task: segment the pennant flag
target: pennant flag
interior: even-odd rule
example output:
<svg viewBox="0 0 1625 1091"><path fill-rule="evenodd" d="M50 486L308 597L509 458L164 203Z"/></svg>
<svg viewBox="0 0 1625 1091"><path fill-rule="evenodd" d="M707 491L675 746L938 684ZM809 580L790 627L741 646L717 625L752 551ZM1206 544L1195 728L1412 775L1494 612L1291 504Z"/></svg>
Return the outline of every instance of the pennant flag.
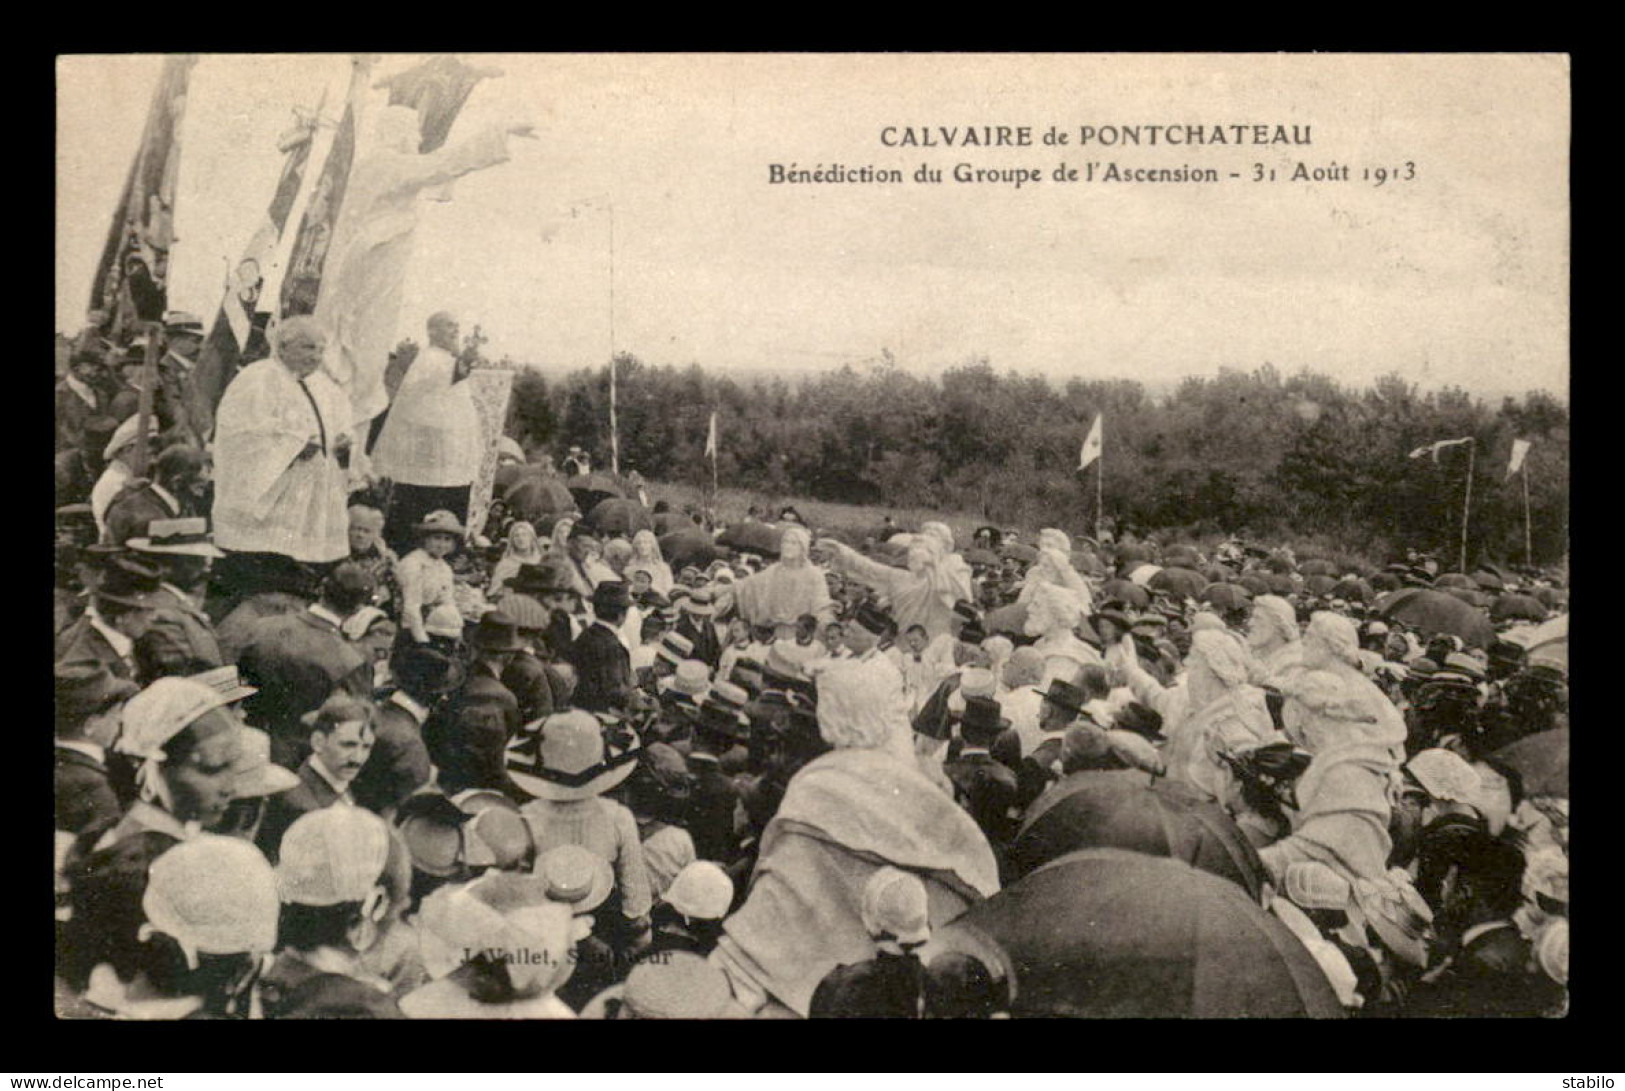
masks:
<svg viewBox="0 0 1625 1091"><path fill-rule="evenodd" d="M1091 428L1082 446L1080 453L1080 462L1078 468L1080 472L1101 456L1103 448L1102 425L1103 415L1097 415L1096 419Z"/></svg>
<svg viewBox="0 0 1625 1091"><path fill-rule="evenodd" d="M449 55L438 55L414 67L374 84L375 89L389 88L389 105L409 107L418 113L421 133L420 154L432 152L444 144L455 120L477 83L483 79L503 76L501 69L473 67Z"/></svg>
<svg viewBox="0 0 1625 1091"><path fill-rule="evenodd" d="M1510 460L1507 475L1508 480L1523 466L1525 458L1531 446L1530 440L1514 439L1512 446Z"/></svg>
<svg viewBox="0 0 1625 1091"><path fill-rule="evenodd" d="M180 135L190 74L198 58L192 54L167 58L145 124L142 139L122 193L93 282L90 308L101 316L95 324L100 333L118 343L127 343L135 334L140 322L161 321L167 308L166 281L168 254L173 238L173 219L180 150Z"/></svg>
<svg viewBox="0 0 1625 1091"><path fill-rule="evenodd" d="M704 454L715 460L718 453L718 430L717 413L714 409L710 417L708 436Z"/></svg>
<svg viewBox="0 0 1625 1091"><path fill-rule="evenodd" d="M1464 437L1456 439L1443 440L1421 446L1410 452L1408 456L1411 460L1430 453L1437 463L1439 449L1464 444L1472 442L1472 437Z"/></svg>
<svg viewBox="0 0 1625 1091"><path fill-rule="evenodd" d="M200 403L211 413L240 367L271 354L265 330L271 314L259 308L264 280L262 273L281 238L309 164L316 120L300 115L294 127L278 140L278 149L286 153L282 173L263 223L245 248L237 269L229 276L225 293L192 377L198 389ZM210 422L199 422L207 435Z"/></svg>
<svg viewBox="0 0 1625 1091"><path fill-rule="evenodd" d="M351 94L325 162L315 180L299 223L286 266L280 294L280 315L314 314L318 299L323 271L353 163L357 139L356 99L366 90L360 79L365 70L363 59L357 58Z"/></svg>

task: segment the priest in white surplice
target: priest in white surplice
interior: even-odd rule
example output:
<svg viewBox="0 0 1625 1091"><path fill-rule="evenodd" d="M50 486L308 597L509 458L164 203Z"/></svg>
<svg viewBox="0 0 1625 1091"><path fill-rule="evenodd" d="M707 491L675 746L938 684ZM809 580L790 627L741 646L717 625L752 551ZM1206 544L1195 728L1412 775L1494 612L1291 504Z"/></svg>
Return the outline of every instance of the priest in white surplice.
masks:
<svg viewBox="0 0 1625 1091"><path fill-rule="evenodd" d="M214 455L215 464L214 537L219 548L240 553L281 555L303 563L332 563L348 555L347 485L352 439L350 400L320 368L328 341L313 317L297 316L283 320L274 332L275 357L250 364L231 381L218 407Z"/></svg>
<svg viewBox="0 0 1625 1091"><path fill-rule="evenodd" d="M459 324L455 316L440 311L427 320L428 347L416 355L401 382L371 456L373 472L394 482L384 537L402 555L414 546L417 526L430 511L447 510L466 521L472 483L478 474L485 446L482 428L467 379L467 364L459 364Z"/></svg>

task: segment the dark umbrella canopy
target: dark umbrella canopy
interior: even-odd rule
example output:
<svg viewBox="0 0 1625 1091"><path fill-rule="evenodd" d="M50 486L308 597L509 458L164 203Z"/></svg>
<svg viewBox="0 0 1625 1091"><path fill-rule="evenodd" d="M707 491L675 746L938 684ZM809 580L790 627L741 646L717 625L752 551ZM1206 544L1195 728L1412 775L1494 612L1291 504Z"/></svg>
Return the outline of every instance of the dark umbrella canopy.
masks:
<svg viewBox="0 0 1625 1091"><path fill-rule="evenodd" d="M1337 586L1337 581L1329 574L1313 574L1307 576L1304 581L1304 590L1309 594L1315 596L1324 596L1334 591Z"/></svg>
<svg viewBox="0 0 1625 1091"><path fill-rule="evenodd" d="M1219 583L1234 582L1237 578L1237 573L1226 565L1215 563L1206 566L1201 569L1204 576L1212 583Z"/></svg>
<svg viewBox="0 0 1625 1091"><path fill-rule="evenodd" d="M717 546L709 533L699 526L691 524L689 527L677 530L659 538L662 557L675 572L688 565L703 567L722 557L724 551Z"/></svg>
<svg viewBox="0 0 1625 1091"><path fill-rule="evenodd" d="M1284 925L1256 904L1241 887L1179 861L1115 849L1088 849L1059 858L995 894L938 931L932 944L943 950L968 950L1009 976L1013 1015L1106 1018L1340 1017L1345 1013L1316 961Z"/></svg>
<svg viewBox="0 0 1625 1091"><path fill-rule="evenodd" d="M1556 796L1565 798L1569 797L1569 728L1560 728L1525 737L1496 752L1495 756L1517 770L1522 779L1524 792L1529 796Z"/></svg>
<svg viewBox="0 0 1625 1091"><path fill-rule="evenodd" d="M1479 589L1498 592L1506 590L1506 580L1497 573L1485 569L1474 572L1470 578Z"/></svg>
<svg viewBox="0 0 1625 1091"><path fill-rule="evenodd" d="M1210 582L1199 572L1185 567L1170 567L1161 570L1151 577L1147 584L1149 589L1168 592L1182 598L1197 598Z"/></svg>
<svg viewBox="0 0 1625 1091"><path fill-rule="evenodd" d="M1221 807L1194 791L1138 771L1081 771L1067 776L1031 807L1006 859L1014 879L1068 853L1084 848L1117 848L1177 859L1238 884L1256 901L1269 877L1253 846Z"/></svg>
<svg viewBox="0 0 1625 1091"><path fill-rule="evenodd" d="M1239 577L1235 582L1249 591L1252 595L1260 595L1273 593L1270 582L1264 575L1257 573L1249 573Z"/></svg>
<svg viewBox="0 0 1625 1091"><path fill-rule="evenodd" d="M1337 566L1332 561L1321 559L1312 559L1302 562L1298 567L1298 572L1306 577L1315 576L1338 576Z"/></svg>
<svg viewBox="0 0 1625 1091"><path fill-rule="evenodd" d="M967 564L974 566L995 567L999 566L999 557L990 550L980 547L968 549L963 553L963 557Z"/></svg>
<svg viewBox="0 0 1625 1091"><path fill-rule="evenodd" d="M1371 575L1369 582L1372 588L1378 592L1388 592L1397 590L1402 586L1402 582L1398 576L1391 572L1381 572Z"/></svg>
<svg viewBox="0 0 1625 1091"><path fill-rule="evenodd" d="M1200 597L1202 601L1221 609L1238 609L1251 602L1252 594L1243 586L1236 583L1213 583L1204 589Z"/></svg>
<svg viewBox="0 0 1625 1091"><path fill-rule="evenodd" d="M1433 581L1433 587L1439 589L1460 588L1473 589L1477 586L1469 576L1461 573L1452 572L1438 575Z"/></svg>
<svg viewBox="0 0 1625 1091"><path fill-rule="evenodd" d="M1002 545L1000 552L1002 557L1012 557L1025 564L1032 564L1038 560L1038 550L1034 547L1025 543L1018 542Z"/></svg>
<svg viewBox="0 0 1625 1091"><path fill-rule="evenodd" d="M1377 599L1377 593L1372 583L1364 579L1356 577L1349 577L1341 580L1334 587L1332 593L1335 597L1363 603L1369 603Z"/></svg>
<svg viewBox="0 0 1625 1091"><path fill-rule="evenodd" d="M1074 569L1081 574L1087 576L1099 576L1105 574L1106 568L1095 554L1086 550L1074 550L1071 554L1071 559Z"/></svg>
<svg viewBox="0 0 1625 1091"><path fill-rule="evenodd" d="M1291 573L1294 569L1293 561L1282 553L1273 553L1265 558L1264 565L1270 572L1281 574Z"/></svg>
<svg viewBox="0 0 1625 1091"><path fill-rule="evenodd" d="M1540 621L1545 619L1547 611L1544 605L1537 599L1529 595L1517 594L1505 594L1496 599L1490 611L1493 620L1518 619Z"/></svg>
<svg viewBox="0 0 1625 1091"><path fill-rule="evenodd" d="M1549 608L1554 609L1558 608L1567 601L1565 592L1557 588L1541 586L1531 589L1529 593L1531 597L1535 598Z"/></svg>
<svg viewBox="0 0 1625 1091"><path fill-rule="evenodd" d="M558 478L527 476L514 483L502 497L510 509L519 518L534 522L539 517L578 511L578 506L573 496Z"/></svg>
<svg viewBox="0 0 1625 1091"><path fill-rule="evenodd" d="M741 524L727 528L717 538L717 543L737 551L754 553L773 559L778 559L782 529L779 525L755 522Z"/></svg>
<svg viewBox="0 0 1625 1091"><path fill-rule="evenodd" d="M1190 568L1196 568L1201 565L1202 559L1199 551L1193 544L1183 543L1168 547L1164 553L1164 563L1170 566Z"/></svg>
<svg viewBox="0 0 1625 1091"><path fill-rule="evenodd" d="M1283 573L1271 573L1264 577L1269 589L1269 593L1281 596L1290 595L1296 590L1296 586L1290 577Z"/></svg>
<svg viewBox="0 0 1625 1091"><path fill-rule="evenodd" d="M613 497L621 497L625 495L625 491L615 479L606 474L598 473L572 476L564 479L564 483L582 510L589 511L601 500Z"/></svg>
<svg viewBox="0 0 1625 1091"><path fill-rule="evenodd" d="M1380 617L1401 622L1428 636L1441 633L1459 636L1468 644L1485 648L1495 641L1495 632L1485 611L1462 601L1444 592L1422 588L1404 588L1387 594L1378 600L1377 611Z"/></svg>
<svg viewBox="0 0 1625 1091"><path fill-rule="evenodd" d="M1102 587L1102 601L1117 600L1138 609L1144 609L1150 606L1150 594L1145 588L1126 579L1106 580Z"/></svg>
<svg viewBox="0 0 1625 1091"><path fill-rule="evenodd" d="M635 500L623 498L608 498L596 504L586 517L587 524L601 535L619 535L629 537L638 531L653 528L653 519L648 510Z"/></svg>
<svg viewBox="0 0 1625 1091"><path fill-rule="evenodd" d="M1444 589L1444 593L1472 606L1480 608L1487 608L1491 603L1491 598L1485 593L1474 588L1450 587Z"/></svg>
<svg viewBox="0 0 1625 1091"><path fill-rule="evenodd" d="M1028 611L1026 603L1013 603L988 611L983 620L983 629L990 634L1000 633L1017 636L1023 636L1025 632L1024 627Z"/></svg>

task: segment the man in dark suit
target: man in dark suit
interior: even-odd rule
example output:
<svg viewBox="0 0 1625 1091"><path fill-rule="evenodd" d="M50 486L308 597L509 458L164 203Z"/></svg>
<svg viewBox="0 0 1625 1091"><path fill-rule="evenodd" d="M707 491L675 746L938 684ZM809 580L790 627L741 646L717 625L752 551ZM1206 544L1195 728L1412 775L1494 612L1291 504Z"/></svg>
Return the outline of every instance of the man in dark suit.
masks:
<svg viewBox="0 0 1625 1091"><path fill-rule="evenodd" d="M956 800L977 823L997 853L1002 850L1014 835L1020 812L1017 808L1018 786L1015 773L991 756L990 747L1001 732L1010 729L1010 721L1002 717L998 702L990 698L967 697L959 731L964 744L957 759L944 764L944 772L954 786Z"/></svg>
<svg viewBox="0 0 1625 1091"><path fill-rule="evenodd" d="M85 426L90 419L106 414L107 400L95 385L102 370L102 360L95 351L77 351L71 358L67 374L57 386L55 393L56 450L85 446Z"/></svg>
<svg viewBox="0 0 1625 1091"><path fill-rule="evenodd" d="M459 661L432 647L416 645L399 650L390 665L397 687L377 706L376 741L371 756L350 787L359 804L389 818L403 801L430 781L434 771L423 735L424 725L450 694L462 687L465 675Z"/></svg>
<svg viewBox="0 0 1625 1091"><path fill-rule="evenodd" d="M710 670L714 671L718 668L723 650L722 643L715 630L713 620L715 609L712 591L702 586L680 601L680 617L673 631L690 641L693 645L692 658L705 663Z"/></svg>
<svg viewBox="0 0 1625 1091"><path fill-rule="evenodd" d="M367 697L372 689L372 664L342 634L341 625L354 612L370 602L374 587L370 574L348 562L340 562L323 582L320 600L303 611L257 619L237 661L245 683L260 690L244 703L245 717L250 725L265 728L273 740L272 760L287 768L298 768L310 750L300 718L318 707L336 690Z"/></svg>
<svg viewBox="0 0 1625 1091"><path fill-rule="evenodd" d="M1080 721L1093 723L1084 706L1095 694L1056 678L1043 695L1038 724L1044 736L1035 749L1024 758L1020 757L1020 743L1013 729L1002 732L992 747L992 755L1015 771L1018 785L1018 806L1025 810L1052 781L1062 775L1062 759L1063 741L1067 730ZM1100 683L1104 684L1104 671L1099 669Z"/></svg>
<svg viewBox="0 0 1625 1091"><path fill-rule="evenodd" d="M686 759L694 781L688 812L688 827L698 858L726 865L732 863L738 851L739 842L734 823L735 812L740 796L733 780L722 771L720 757L749 736L749 721L727 701L714 701L708 697L702 704L693 730L692 747Z"/></svg>
<svg viewBox="0 0 1625 1091"><path fill-rule="evenodd" d="M268 798L265 817L256 841L269 860L276 861L283 834L301 815L335 805L359 806L350 788L371 755L376 739L372 710L367 703L343 692L327 699L315 714L308 716L310 755L298 768L299 785Z"/></svg>
<svg viewBox="0 0 1625 1091"><path fill-rule="evenodd" d="M154 462L152 479L137 478L114 498L105 516L106 540L114 544L123 544L130 539L145 534L151 521L189 516L204 516L206 512L199 495L207 480L209 456L195 447L177 445L165 449Z"/></svg>
<svg viewBox="0 0 1625 1091"><path fill-rule="evenodd" d="M489 708L499 716L506 739L511 739L521 727L519 705L516 696L502 681L502 677L523 647L514 618L499 610L492 610L482 616L470 641L475 655L462 688L452 702L455 712L469 708Z"/></svg>
<svg viewBox="0 0 1625 1091"><path fill-rule="evenodd" d="M120 730L120 714L124 703L139 690L132 682L115 678L103 663L92 661L59 664L55 670L55 763L54 786L56 829L78 834L94 828L112 827L123 811L110 783L104 755Z"/></svg>
<svg viewBox="0 0 1625 1091"><path fill-rule="evenodd" d="M156 609L153 623L136 643L135 654L140 679L144 684L161 675L190 675L222 666L225 662L213 626L200 604L212 560L224 555L213 543L204 517L153 520L143 537L131 538L127 544L137 556L160 570L160 585L154 599Z"/></svg>
<svg viewBox="0 0 1625 1091"><path fill-rule="evenodd" d="M630 598L625 582L606 580L594 589L591 600L595 621L577 637L571 647L568 659L578 674L574 698L575 707L595 712L623 708L633 684L629 651L622 642L619 632L630 606Z"/></svg>
<svg viewBox="0 0 1625 1091"><path fill-rule="evenodd" d="M114 677L132 681L136 676L135 643L149 628L155 615L159 578L156 570L135 560L120 558L108 564L106 572L91 595L91 603L82 617L57 636L53 657L58 663L92 661L102 662Z"/></svg>

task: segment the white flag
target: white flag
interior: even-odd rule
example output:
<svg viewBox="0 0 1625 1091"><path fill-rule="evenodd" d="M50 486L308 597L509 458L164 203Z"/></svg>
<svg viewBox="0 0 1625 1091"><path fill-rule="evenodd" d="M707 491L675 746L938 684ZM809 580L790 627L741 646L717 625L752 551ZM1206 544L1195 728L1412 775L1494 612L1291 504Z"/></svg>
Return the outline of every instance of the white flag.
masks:
<svg viewBox="0 0 1625 1091"><path fill-rule="evenodd" d="M1425 454L1430 454L1437 463L1439 450L1443 448L1472 442L1472 437L1463 437L1458 439L1443 440L1421 446L1410 452L1408 457L1412 459L1418 458Z"/></svg>
<svg viewBox="0 0 1625 1091"><path fill-rule="evenodd" d="M1512 445L1510 461L1507 473L1507 480L1516 474L1523 464L1531 445L1530 441L1515 438Z"/></svg>
<svg viewBox="0 0 1625 1091"><path fill-rule="evenodd" d="M717 414L714 409L710 417L708 436L704 454L714 460L717 456L718 448Z"/></svg>
<svg viewBox="0 0 1625 1091"><path fill-rule="evenodd" d="M1102 415L1098 415L1091 428L1082 446L1080 453L1080 462L1078 468L1081 472L1102 455Z"/></svg>

